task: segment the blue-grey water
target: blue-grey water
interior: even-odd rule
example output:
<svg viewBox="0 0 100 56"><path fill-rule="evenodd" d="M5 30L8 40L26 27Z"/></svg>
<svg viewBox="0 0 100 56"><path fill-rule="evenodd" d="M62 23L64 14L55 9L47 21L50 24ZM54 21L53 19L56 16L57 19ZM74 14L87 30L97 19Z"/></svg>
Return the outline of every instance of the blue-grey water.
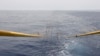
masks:
<svg viewBox="0 0 100 56"><path fill-rule="evenodd" d="M100 30L100 12L96 12L80 11L0 11L0 30L8 30L20 32L35 34L33 33L39 33L43 35L44 35L44 37L38 38L26 38L20 37L22 38L5 37L0 37L0 56L100 56L100 35L98 35L86 36L78 38L72 37L74 38L66 38L73 35L80 34L97 30Z"/></svg>

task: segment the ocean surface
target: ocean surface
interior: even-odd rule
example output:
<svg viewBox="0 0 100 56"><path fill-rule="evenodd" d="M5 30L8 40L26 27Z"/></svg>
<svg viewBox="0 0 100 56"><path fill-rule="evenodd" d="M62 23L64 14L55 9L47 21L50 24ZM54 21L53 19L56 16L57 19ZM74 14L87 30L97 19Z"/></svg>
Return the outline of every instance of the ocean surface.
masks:
<svg viewBox="0 0 100 56"><path fill-rule="evenodd" d="M87 11L7 11L3 10L5 11L0 11L0 30L8 30L20 32L34 34L34 33L38 33L43 35L43 37L37 38L27 38L19 37L21 38L9 37L4 37L0 36L0 56L100 56L100 35L94 35L81 37L77 38L73 37L69 38L67 37L72 36L78 34L82 34L88 32L94 31L96 30L100 30L100 12L96 12L92 11L91 12Z"/></svg>

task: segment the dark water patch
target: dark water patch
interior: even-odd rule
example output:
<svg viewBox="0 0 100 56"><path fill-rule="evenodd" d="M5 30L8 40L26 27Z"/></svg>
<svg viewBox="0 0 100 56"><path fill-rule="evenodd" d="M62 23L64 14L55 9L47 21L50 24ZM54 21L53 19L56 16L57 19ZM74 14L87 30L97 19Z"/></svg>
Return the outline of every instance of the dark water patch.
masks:
<svg viewBox="0 0 100 56"><path fill-rule="evenodd" d="M27 55L21 54L12 52L9 50L4 50L0 51L0 56L29 56Z"/></svg>

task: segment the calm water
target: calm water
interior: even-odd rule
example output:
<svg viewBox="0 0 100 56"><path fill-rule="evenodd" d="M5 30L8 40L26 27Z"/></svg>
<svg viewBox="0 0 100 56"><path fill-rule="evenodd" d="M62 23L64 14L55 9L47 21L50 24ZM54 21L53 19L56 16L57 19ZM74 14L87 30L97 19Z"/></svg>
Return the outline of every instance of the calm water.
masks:
<svg viewBox="0 0 100 56"><path fill-rule="evenodd" d="M1 29L5 30L18 31L18 32L31 33L31 34L40 32L38 33L45 35L44 37L38 38L22 38L4 37L0 37L0 56L100 56L100 35L89 36L85 36L82 38L66 38L72 35L74 35L79 34L96 30L100 30L100 12L95 12L77 11L0 11L0 31Z"/></svg>

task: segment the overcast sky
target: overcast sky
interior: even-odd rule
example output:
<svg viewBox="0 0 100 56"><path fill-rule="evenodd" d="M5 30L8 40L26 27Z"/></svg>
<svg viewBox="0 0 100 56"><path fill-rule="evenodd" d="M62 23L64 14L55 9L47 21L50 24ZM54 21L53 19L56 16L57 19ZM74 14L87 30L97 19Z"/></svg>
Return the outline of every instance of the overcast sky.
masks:
<svg viewBox="0 0 100 56"><path fill-rule="evenodd" d="M0 0L0 10L100 10L100 0Z"/></svg>

